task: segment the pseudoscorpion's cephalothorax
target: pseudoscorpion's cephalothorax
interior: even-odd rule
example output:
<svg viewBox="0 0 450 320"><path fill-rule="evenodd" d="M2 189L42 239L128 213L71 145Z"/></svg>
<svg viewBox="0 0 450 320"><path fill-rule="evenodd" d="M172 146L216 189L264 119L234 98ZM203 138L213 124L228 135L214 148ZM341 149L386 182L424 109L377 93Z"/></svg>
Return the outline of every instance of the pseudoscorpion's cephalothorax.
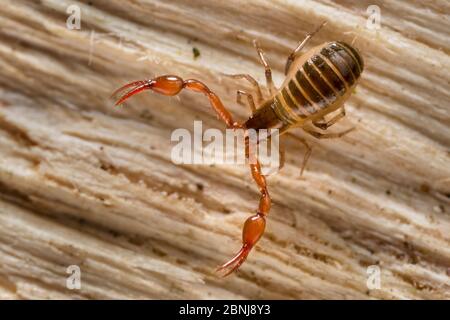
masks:
<svg viewBox="0 0 450 320"><path fill-rule="evenodd" d="M288 57L285 70L286 78L280 89L276 89L273 83L271 70L257 41L253 41L264 69L270 98L264 99L258 82L248 74L231 75L237 79L246 79L254 86L256 95L256 106L254 97L250 93L239 90L237 94L237 101L241 104L241 97L246 96L253 115L246 121L242 123L235 122L216 94L211 91L205 84L195 79L183 80L177 76L171 75L160 76L150 80L143 80L130 83L118 89L113 95L117 94L125 89L130 89L115 104L120 105L131 96L148 89L164 95L171 96L177 95L182 89L186 89L205 94L219 118L223 120L227 127L235 129L262 129L277 128L282 134L295 127L299 127L316 138L330 138L341 137L354 128L338 133L324 133L304 127L307 122L320 129L325 130L345 116L344 102L349 98L360 77L364 66L362 57L352 46L343 42L330 42L314 47L304 54L300 55L301 50L309 40L325 23L306 37ZM229 261L217 269L226 276L239 268L264 232L266 221L271 205L271 201L267 187L265 177L261 174L261 164L257 161L250 164L251 173L261 193L259 207L256 214L247 219L243 228L243 244L241 250ZM304 138L296 137L307 149L303 160L302 173L311 152L311 149ZM341 111L327 121L323 118L330 113L339 109Z"/></svg>

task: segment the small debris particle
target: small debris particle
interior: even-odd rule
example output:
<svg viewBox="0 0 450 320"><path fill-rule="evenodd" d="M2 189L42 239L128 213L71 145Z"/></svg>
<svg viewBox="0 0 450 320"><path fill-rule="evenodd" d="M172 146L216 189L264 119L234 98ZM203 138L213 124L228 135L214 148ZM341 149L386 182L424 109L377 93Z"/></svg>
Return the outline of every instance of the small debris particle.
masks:
<svg viewBox="0 0 450 320"><path fill-rule="evenodd" d="M204 185L200 183L196 183L197 190L201 192L204 190Z"/></svg>
<svg viewBox="0 0 450 320"><path fill-rule="evenodd" d="M197 39L199 38L195 37L191 39L188 39L187 43L190 44L193 42L197 42L199 40Z"/></svg>
<svg viewBox="0 0 450 320"><path fill-rule="evenodd" d="M428 184L424 183L420 185L420 191L424 193L429 193L430 190L430 186Z"/></svg>
<svg viewBox="0 0 450 320"><path fill-rule="evenodd" d="M385 191L386 195L391 195L391 191L389 189Z"/></svg>
<svg viewBox="0 0 450 320"><path fill-rule="evenodd" d="M193 47L192 49L193 53L194 60L195 60L200 56L200 52L198 48L197 47Z"/></svg>
<svg viewBox="0 0 450 320"><path fill-rule="evenodd" d="M165 252L161 250L156 248L152 248L152 252L159 256L159 257L163 257L167 256L167 252L166 254Z"/></svg>
<svg viewBox="0 0 450 320"><path fill-rule="evenodd" d="M109 230L109 234L110 233L112 237L117 238L121 235L116 231L114 230Z"/></svg>
<svg viewBox="0 0 450 320"><path fill-rule="evenodd" d="M128 241L132 244L138 246L143 246L146 242L146 238L142 236L138 235L133 235L128 238Z"/></svg>
<svg viewBox="0 0 450 320"><path fill-rule="evenodd" d="M406 241L404 241L404 246L410 259L410 263L415 264L417 264L419 261L419 259L415 252L414 246L410 242Z"/></svg>
<svg viewBox="0 0 450 320"><path fill-rule="evenodd" d="M146 120L150 120L149 121L153 120L154 117L149 110L145 110L140 113L140 117Z"/></svg>
<svg viewBox="0 0 450 320"><path fill-rule="evenodd" d="M175 263L176 263L180 265L186 265L187 263L187 262L181 259L177 258L175 259Z"/></svg>
<svg viewBox="0 0 450 320"><path fill-rule="evenodd" d="M437 205L433 207L433 211L437 213L444 213L445 211L445 209L443 205Z"/></svg>

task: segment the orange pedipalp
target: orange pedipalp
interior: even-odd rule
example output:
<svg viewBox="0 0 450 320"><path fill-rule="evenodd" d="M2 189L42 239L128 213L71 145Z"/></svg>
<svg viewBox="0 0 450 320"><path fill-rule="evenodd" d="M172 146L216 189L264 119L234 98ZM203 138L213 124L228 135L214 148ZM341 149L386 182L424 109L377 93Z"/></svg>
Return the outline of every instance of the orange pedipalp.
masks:
<svg viewBox="0 0 450 320"><path fill-rule="evenodd" d="M112 98L116 96L118 93L123 91L128 88L133 87L139 86L147 82L146 80L138 80L140 81L135 81L124 85L113 92L110 97Z"/></svg>
<svg viewBox="0 0 450 320"><path fill-rule="evenodd" d="M265 219L263 214L257 213L256 215L249 217L246 221L244 225L243 231L242 246L239 252L230 260L218 268L215 272L221 273L223 272L222 276L224 277L230 274L239 268L246 259L251 250L258 241L262 235L264 231L265 227Z"/></svg>
<svg viewBox="0 0 450 320"><path fill-rule="evenodd" d="M148 80L136 81L126 84L114 92L112 97L128 89L117 101L115 105L119 105L126 101L130 97L143 91L149 89L156 93L168 96L174 96L184 89L195 92L204 94L208 99L212 108L220 119L230 128L243 128L242 124L234 122L231 114L225 107L218 96L209 89L206 85L199 81L194 79L189 79L185 81L177 76L169 75L165 75ZM251 171L254 179L259 188L261 195L259 207L257 213L246 220L244 226L243 231L242 246L239 252L230 260L215 270L225 276L226 276L237 270L247 258L251 250L263 234L265 227L265 216L269 213L271 203L267 188L265 179L261 172L261 168L258 161L256 164L251 164ZM249 154L248 147L246 145L246 154Z"/></svg>
<svg viewBox="0 0 450 320"><path fill-rule="evenodd" d="M121 104L127 100L130 97L142 91L150 88L151 86L152 85L148 82L145 82L145 83L135 87L123 95L121 97L115 104L115 106L117 106Z"/></svg>
<svg viewBox="0 0 450 320"><path fill-rule="evenodd" d="M217 273L221 274L221 277L225 277L232 273L239 268L246 259L252 247L244 244L240 250L234 257L224 264L216 269Z"/></svg>

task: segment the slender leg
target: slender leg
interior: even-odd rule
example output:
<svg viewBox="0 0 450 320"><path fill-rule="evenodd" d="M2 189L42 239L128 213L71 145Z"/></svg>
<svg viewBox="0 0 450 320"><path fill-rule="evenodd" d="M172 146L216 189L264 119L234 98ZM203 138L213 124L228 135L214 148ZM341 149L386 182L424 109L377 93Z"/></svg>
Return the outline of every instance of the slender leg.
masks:
<svg viewBox="0 0 450 320"><path fill-rule="evenodd" d="M303 128L304 131L318 139L326 139L337 138L341 137L355 129L355 127L353 127L351 128L346 130L342 132L334 133L322 133L318 132L305 128Z"/></svg>
<svg viewBox="0 0 450 320"><path fill-rule="evenodd" d="M247 74L238 74L232 75L224 74L224 76L230 77L234 79L244 79L248 81L254 88L256 92L257 98L257 102L260 103L263 101L263 97L261 89L258 83L251 75Z"/></svg>
<svg viewBox="0 0 450 320"><path fill-rule="evenodd" d="M325 130L340 120L346 115L345 108L346 107L342 107L339 114L336 115L328 121L322 122L313 122L313 125L323 130Z"/></svg>
<svg viewBox="0 0 450 320"><path fill-rule="evenodd" d="M278 170L280 170L284 167L285 161L285 149L283 145L280 145L279 153L280 157L280 165Z"/></svg>
<svg viewBox="0 0 450 320"><path fill-rule="evenodd" d="M266 60L264 56L264 53L260 46L258 41L256 39L252 41L257 51L261 64L264 66L265 70L265 74L267 86L271 95L273 95L276 91L275 85L274 85L272 77L272 73L271 69Z"/></svg>
<svg viewBox="0 0 450 320"><path fill-rule="evenodd" d="M291 54L289 56L286 63L285 70L285 74L287 75L289 71L289 69L292 63L298 55L299 53L313 36L328 22L324 21L318 28L312 32L307 34L307 35L303 41L301 41Z"/></svg>
<svg viewBox="0 0 450 320"><path fill-rule="evenodd" d="M302 176L303 173L307 163L309 159L312 152L312 149L304 138L300 137L294 135L289 133L290 136L301 143L305 146L306 150L303 160L300 172L300 176Z"/></svg>
<svg viewBox="0 0 450 320"><path fill-rule="evenodd" d="M236 100L238 104L243 105L244 105L241 98L243 97L241 96L246 96L247 98L248 105L251 109L252 115L256 110L256 108L253 97L252 95L244 91L240 90L237 91L237 96Z"/></svg>
<svg viewBox="0 0 450 320"><path fill-rule="evenodd" d="M112 96L114 96L126 89L132 88L123 94L115 104L116 106L125 102L128 98L145 90L151 90L157 93L169 96L177 95L182 89L186 89L205 94L209 100L212 107L215 111L219 119L221 119L226 124L228 128L240 128L243 126L235 122L234 122L230 113L224 106L218 96L209 89L206 85L199 81L194 79L184 80L174 75L164 75L153 79L133 82L125 85L114 92Z"/></svg>
<svg viewBox="0 0 450 320"><path fill-rule="evenodd" d="M253 247L261 237L264 232L266 223L265 218L269 212L271 205L271 200L267 188L266 179L262 174L260 165L258 161L255 163L250 165L252 176L259 188L261 195L259 206L257 213L246 220L243 229L242 247L238 253L231 259L216 270L224 276L228 275L240 267L240 266L246 259L249 253Z"/></svg>

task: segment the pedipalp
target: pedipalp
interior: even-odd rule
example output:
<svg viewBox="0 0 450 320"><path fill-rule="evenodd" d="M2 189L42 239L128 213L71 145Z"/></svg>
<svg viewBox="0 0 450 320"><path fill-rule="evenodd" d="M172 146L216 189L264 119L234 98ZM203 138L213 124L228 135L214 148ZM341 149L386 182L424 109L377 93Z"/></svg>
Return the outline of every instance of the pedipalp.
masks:
<svg viewBox="0 0 450 320"><path fill-rule="evenodd" d="M126 89L132 88L121 96L115 103L116 106L125 102L128 98L145 90L151 90L157 93L169 96L177 95L181 90L186 89L196 92L205 94L209 100L211 105L220 119L225 122L228 128L239 128L242 126L234 121L230 113L224 106L218 96L214 93L204 84L198 80L192 79L184 80L177 76L171 75L164 75L149 80L135 81L127 84L116 90L113 94L113 97Z"/></svg>

